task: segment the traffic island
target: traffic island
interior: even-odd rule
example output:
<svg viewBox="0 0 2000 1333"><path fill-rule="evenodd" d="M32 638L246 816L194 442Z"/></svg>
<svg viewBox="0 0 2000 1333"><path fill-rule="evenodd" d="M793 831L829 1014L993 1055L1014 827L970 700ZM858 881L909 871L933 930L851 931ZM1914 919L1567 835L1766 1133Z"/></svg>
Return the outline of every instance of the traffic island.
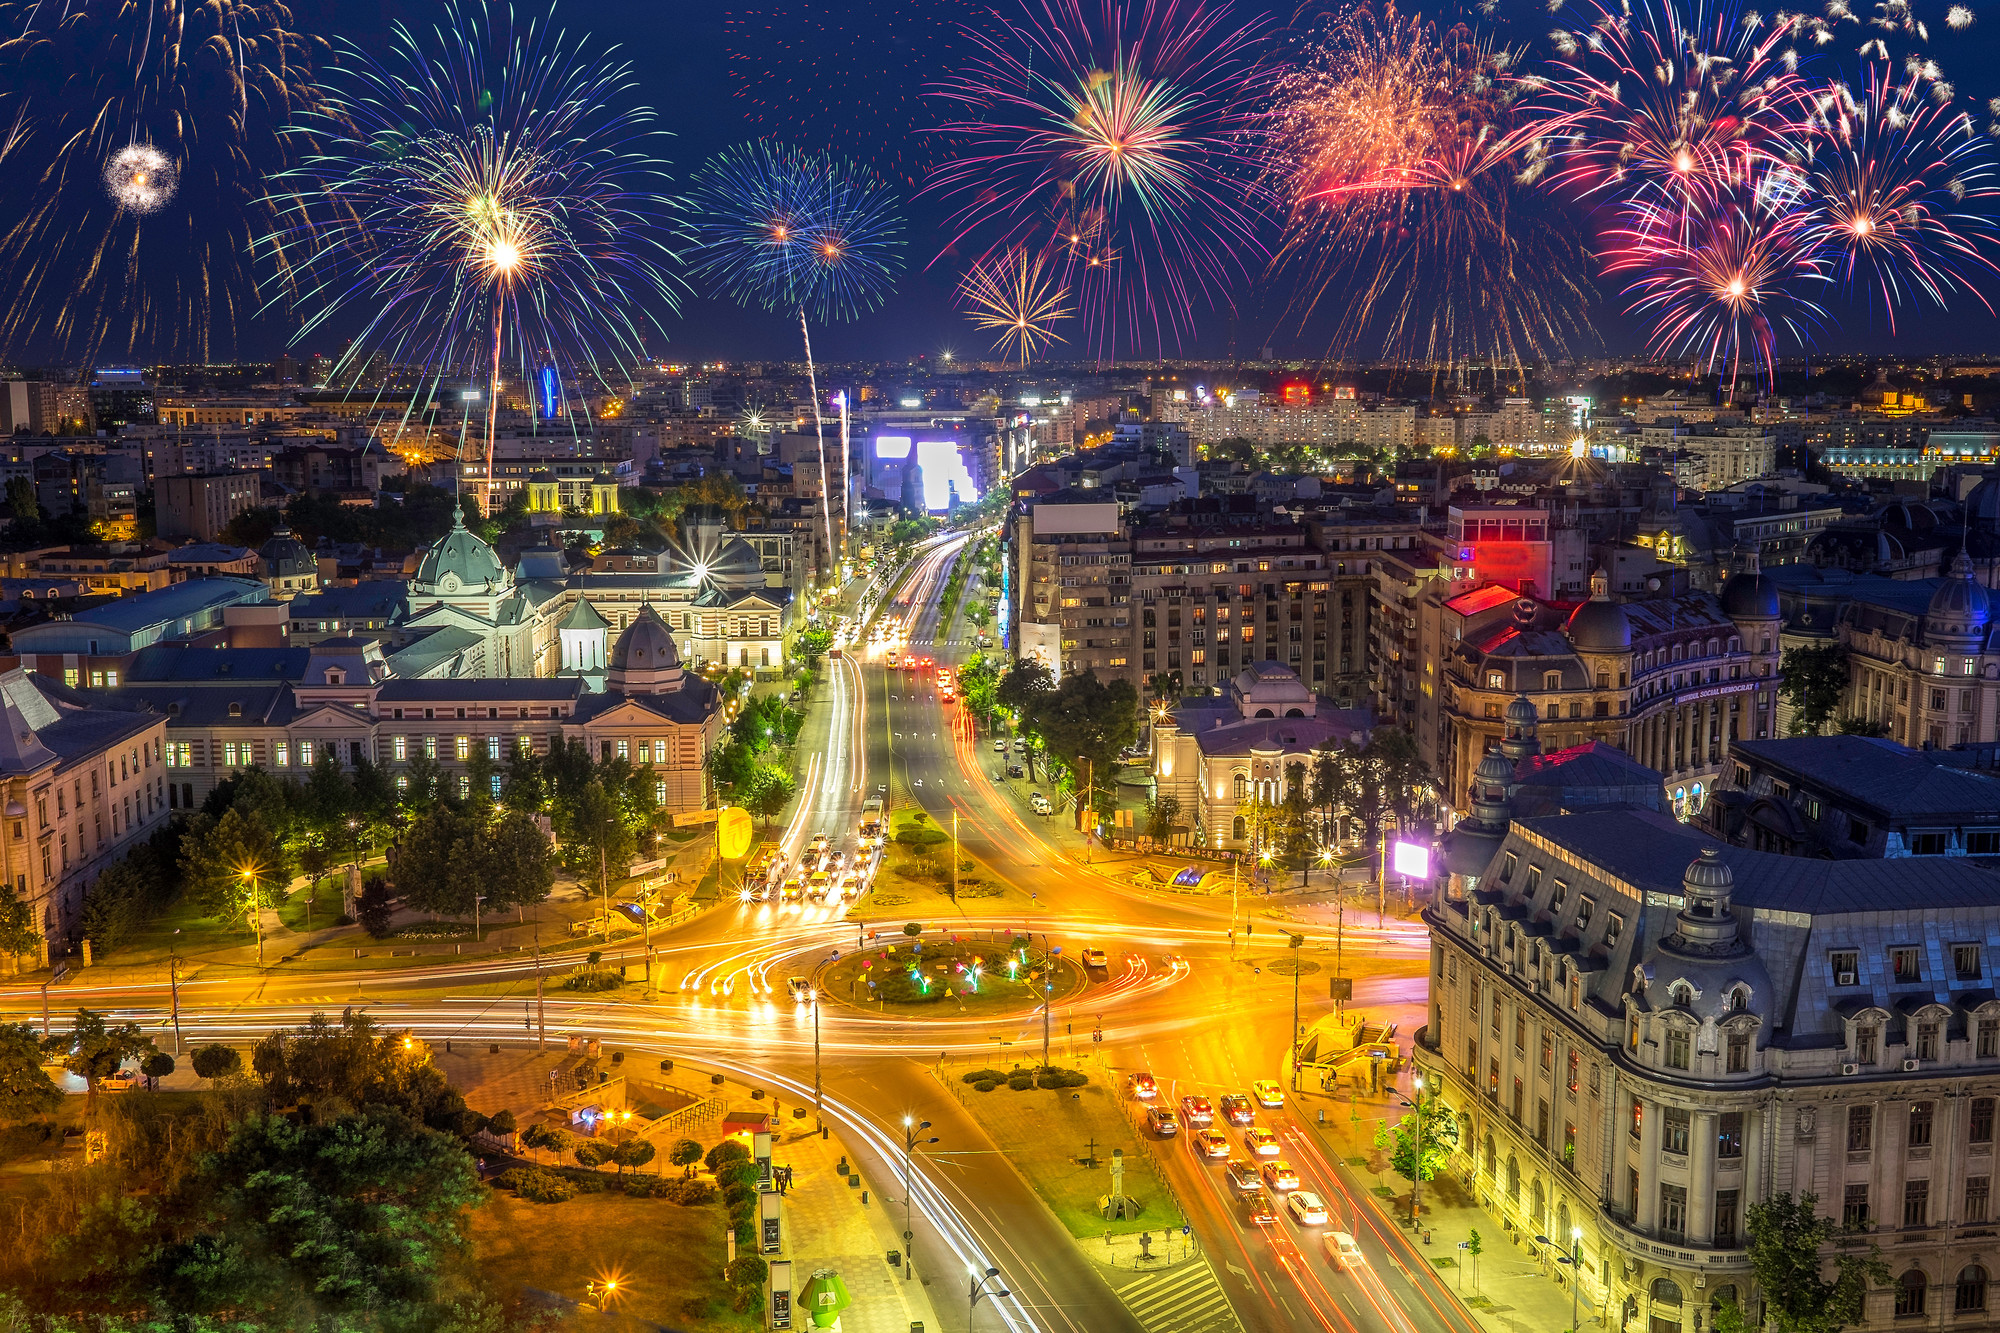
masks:
<svg viewBox="0 0 2000 1333"><path fill-rule="evenodd" d="M912 1016L934 1015L955 1018L970 1015L997 1017L1036 1010L1041 1001L1042 958L1030 951L1024 964L1021 947L1012 939L926 939L896 936L893 941L842 958L818 972L819 989L833 1002ZM1059 954L1049 961L1055 1005L1075 1000L1090 982L1081 968Z"/></svg>

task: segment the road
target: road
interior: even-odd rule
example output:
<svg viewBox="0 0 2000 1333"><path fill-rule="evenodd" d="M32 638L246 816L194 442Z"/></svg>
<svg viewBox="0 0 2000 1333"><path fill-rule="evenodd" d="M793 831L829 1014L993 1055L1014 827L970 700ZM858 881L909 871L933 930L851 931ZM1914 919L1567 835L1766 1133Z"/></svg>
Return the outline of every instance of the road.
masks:
<svg viewBox="0 0 2000 1333"><path fill-rule="evenodd" d="M796 1005L783 984L905 920L871 920L864 899L855 924L845 903L730 903L654 940L663 984L654 1003L546 1000L547 1024L726 1070L797 1106L813 1101L816 1049L826 1114L876 1182L901 1182L903 1121L929 1121L939 1144L913 1158L918 1272L939 1275L931 1291L948 1329L966 1329L966 1310L950 1296L968 1267L999 1266L1011 1292L980 1325L1083 1333L1320 1330L1354 1333L1473 1333L1474 1327L1404 1231L1381 1220L1363 1181L1325 1149L1300 1106L1258 1112L1306 1187L1330 1204L1329 1227L1248 1223L1218 1163L1196 1157L1181 1137L1158 1142L1157 1156L1216 1274L1229 1311L1176 1297L1140 1320L1014 1172L995 1169L989 1140L931 1070L941 1057L1041 1042L1037 1017L912 1019L831 1002ZM948 828L956 814L962 848L1027 898L1001 911L966 902L933 923L961 932L1045 932L1055 944L1106 949L1112 964L1050 1016L1063 1032L1102 1023L1104 1056L1118 1076L1150 1070L1167 1102L1194 1091L1213 1097L1280 1074L1294 1002L1292 978L1269 966L1286 952L1272 934L1238 935L1228 900L1168 898L1088 871L1075 836L1027 808L1028 782L1002 777L1004 761L957 707L940 701L933 670L887 669L888 645L867 645L828 660L825 690L802 738L802 796L779 841L789 857L820 831L852 848L862 800L883 787L892 806L913 800ZM521 957L375 974L267 972L256 980L198 978L181 986L181 1022L188 1041L247 1037L299 1022L314 1010L360 1003L428 1038L519 1040L534 1014L536 960ZM893 599L879 585L855 590L849 601L880 598L879 616L907 633L900 652L955 667L968 649L938 637L942 590L969 545L962 534L920 548ZM1427 945L1420 927L1393 921L1384 926L1347 925L1342 953L1360 1005L1421 1011ZM85 1003L161 1023L169 1000L163 983L97 986L63 985L57 1007ZM1367 1262L1345 1274L1328 1263L1318 1236L1337 1227L1357 1236ZM0 1009L40 1017L39 990L0 991ZM1331 931L1305 929L1307 956L1331 965ZM1310 1023L1326 1006L1306 994L1302 1017Z"/></svg>

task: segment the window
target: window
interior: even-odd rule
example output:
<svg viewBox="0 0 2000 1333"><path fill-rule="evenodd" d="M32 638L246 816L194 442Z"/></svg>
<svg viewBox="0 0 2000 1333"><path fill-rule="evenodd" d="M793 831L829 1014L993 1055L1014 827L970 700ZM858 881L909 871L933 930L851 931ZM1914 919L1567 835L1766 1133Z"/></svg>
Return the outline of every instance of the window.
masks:
<svg viewBox="0 0 2000 1333"><path fill-rule="evenodd" d="M1733 1189L1717 1191L1715 1195L1714 1220L1714 1244L1720 1248L1732 1248L1736 1245L1739 1204L1739 1192Z"/></svg>
<svg viewBox="0 0 2000 1333"><path fill-rule="evenodd" d="M1518 1124L1523 1123L1524 1099L1524 1088L1522 1079L1517 1077L1513 1079L1511 1106L1511 1114L1514 1121Z"/></svg>
<svg viewBox="0 0 2000 1333"><path fill-rule="evenodd" d="M619 739L616 743L616 754L618 759L630 761L630 739Z"/></svg>
<svg viewBox="0 0 2000 1333"><path fill-rule="evenodd" d="M1514 1046L1517 1053L1525 1053L1527 1023L1524 1013L1517 1013L1514 1022Z"/></svg>
<svg viewBox="0 0 2000 1333"><path fill-rule="evenodd" d="M1630 1109L1630 1137L1635 1141L1641 1140L1642 1135L1644 1114L1643 1101L1636 1097L1631 1100Z"/></svg>
<svg viewBox="0 0 2000 1333"><path fill-rule="evenodd" d="M1518 857L1517 853L1510 851L1505 854L1502 871L1499 878L1502 883L1510 883L1518 865Z"/></svg>
<svg viewBox="0 0 2000 1333"><path fill-rule="evenodd" d="M1919 1101L1911 1104L1908 1118L1906 1144L1911 1148L1926 1147L1930 1146L1933 1123L1933 1103L1929 1101Z"/></svg>
<svg viewBox="0 0 2000 1333"><path fill-rule="evenodd" d="M1594 910L1594 900L1587 895L1580 898L1576 924L1577 930L1579 934L1586 932L1590 924Z"/></svg>
<svg viewBox="0 0 2000 1333"><path fill-rule="evenodd" d="M1872 1106L1851 1106L1848 1111L1847 1122L1847 1151L1852 1152L1866 1152L1872 1148Z"/></svg>
<svg viewBox="0 0 2000 1333"><path fill-rule="evenodd" d="M1689 1032L1684 1028L1676 1024L1668 1027L1664 1037L1664 1059L1667 1067L1680 1070L1689 1069L1690 1049Z"/></svg>
<svg viewBox="0 0 2000 1333"><path fill-rule="evenodd" d="M1830 982L1836 986L1851 986L1857 983L1858 975L1858 950L1834 950L1829 953Z"/></svg>
<svg viewBox="0 0 2000 1333"><path fill-rule="evenodd" d="M1568 976L1568 1006L1572 1013L1580 1012L1581 985L1580 974L1573 971Z"/></svg>
<svg viewBox="0 0 2000 1333"><path fill-rule="evenodd" d="M1845 1186L1843 1204L1843 1224L1851 1229L1865 1228L1869 1221L1869 1186L1865 1183L1850 1183Z"/></svg>
<svg viewBox="0 0 2000 1333"><path fill-rule="evenodd" d="M1917 1023L1914 1047L1914 1056L1921 1060L1938 1060L1940 1025L1935 1021Z"/></svg>
<svg viewBox="0 0 2000 1333"><path fill-rule="evenodd" d="M289 746L287 742L279 741L273 744L272 750L274 766L280 768L288 767L289 755Z"/></svg>
<svg viewBox="0 0 2000 1333"><path fill-rule="evenodd" d="M1857 1061L1861 1063L1874 1063L1878 1057L1879 1029L1871 1024L1857 1026L1855 1044Z"/></svg>
<svg viewBox="0 0 2000 1333"><path fill-rule="evenodd" d="M424 758L435 760L437 756L437 735L425 735L423 739Z"/></svg>
<svg viewBox="0 0 2000 1333"><path fill-rule="evenodd" d="M1893 984L1907 984L1922 981L1920 951L1917 947L1899 946L1890 950L1890 956Z"/></svg>
<svg viewBox="0 0 2000 1333"><path fill-rule="evenodd" d="M1988 1219L1990 1188L1990 1176L1981 1175L1967 1177L1963 1221L1967 1223L1985 1223Z"/></svg>
<svg viewBox="0 0 2000 1333"><path fill-rule="evenodd" d="M1640 1044L1640 1023L1636 1014L1628 1015L1627 1030L1627 1044L1628 1050L1636 1052Z"/></svg>
<svg viewBox="0 0 2000 1333"><path fill-rule="evenodd" d="M1664 1237L1677 1241L1684 1240L1686 1227L1687 1195L1684 1187L1662 1183L1660 1187L1660 1232Z"/></svg>
<svg viewBox="0 0 2000 1333"><path fill-rule="evenodd" d="M500 737L496 735L490 735L487 739L487 758L497 761L501 758L501 748L502 742Z"/></svg>
<svg viewBox="0 0 2000 1333"><path fill-rule="evenodd" d="M1624 922L1623 917L1616 913L1609 913L1607 917L1607 924L1601 944L1607 951L1615 947L1622 933Z"/></svg>
<svg viewBox="0 0 2000 1333"><path fill-rule="evenodd" d="M1897 1284L1894 1305L1894 1314L1896 1318L1919 1317L1925 1314L1927 1287L1927 1280L1922 1270L1913 1268L1902 1275Z"/></svg>
<svg viewBox="0 0 2000 1333"><path fill-rule="evenodd" d="M1572 1049L1568 1052L1567 1061L1567 1089L1573 1095L1578 1091L1580 1056L1577 1050Z"/></svg>
<svg viewBox="0 0 2000 1333"><path fill-rule="evenodd" d="M1954 1303L1954 1313L1970 1313L1983 1312L1986 1308L1987 1287L1988 1283L1986 1269L1976 1264L1963 1269L1958 1276L1955 1288Z"/></svg>
<svg viewBox="0 0 2000 1333"><path fill-rule="evenodd" d="M1980 1058L1993 1058L2000 1055L2000 1020L1982 1017L1978 1022L1976 1033L1976 1055Z"/></svg>
<svg viewBox="0 0 2000 1333"><path fill-rule="evenodd" d="M1663 1109L1662 1134L1662 1151L1685 1155L1689 1148L1691 1113L1684 1109L1668 1107Z"/></svg>
<svg viewBox="0 0 2000 1333"><path fill-rule="evenodd" d="M460 762L469 759L470 751L470 737L463 735L455 736L455 756Z"/></svg>
<svg viewBox="0 0 2000 1333"><path fill-rule="evenodd" d="M1525 888L1526 897L1532 898L1538 895L1542 874L1541 866L1530 865Z"/></svg>
<svg viewBox="0 0 2000 1333"><path fill-rule="evenodd" d="M1981 975L1980 947L1976 944L1960 944L1952 946L1954 969L1959 980L1975 980Z"/></svg>
<svg viewBox="0 0 2000 1333"><path fill-rule="evenodd" d="M315 766L314 749L314 742L310 740L300 740L298 744L298 757L300 767L309 768Z"/></svg>
<svg viewBox="0 0 2000 1333"><path fill-rule="evenodd" d="M1749 1072L1751 1037L1749 1031L1735 1030L1729 1032L1726 1037L1726 1072L1733 1073Z"/></svg>
<svg viewBox="0 0 2000 1333"><path fill-rule="evenodd" d="M1543 1072L1550 1072L1553 1068L1553 1054L1554 1044L1552 1036L1545 1032L1541 1038L1541 1058L1540 1062Z"/></svg>
<svg viewBox="0 0 2000 1333"><path fill-rule="evenodd" d="M1742 1157L1744 1118L1743 1112L1727 1112L1719 1114L1717 1124L1717 1156L1721 1159L1734 1159Z"/></svg>
<svg viewBox="0 0 2000 1333"><path fill-rule="evenodd" d="M392 759L397 762L406 762L408 755L407 736L398 735L391 738Z"/></svg>
<svg viewBox="0 0 2000 1333"><path fill-rule="evenodd" d="M1991 1144L1994 1137L1994 1120L1995 1098L1986 1097L1972 1099L1969 1110L1969 1142Z"/></svg>

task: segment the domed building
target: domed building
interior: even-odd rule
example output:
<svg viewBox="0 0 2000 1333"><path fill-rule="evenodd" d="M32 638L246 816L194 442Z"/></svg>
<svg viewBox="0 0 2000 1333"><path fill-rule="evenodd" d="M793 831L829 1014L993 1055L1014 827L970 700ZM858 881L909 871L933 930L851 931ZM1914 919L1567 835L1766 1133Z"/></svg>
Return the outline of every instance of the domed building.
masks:
<svg viewBox="0 0 2000 1333"><path fill-rule="evenodd" d="M280 526L258 551L258 575L270 590L274 601L289 601L300 595L316 591L320 587L319 565L315 554L300 541L287 526Z"/></svg>
<svg viewBox="0 0 2000 1333"><path fill-rule="evenodd" d="M2000 635L1996 635L1991 592L1975 578L1972 557L1963 549L1952 557L1945 578L1872 584L1841 609L1833 638L1846 649L1847 683L1837 713L1881 726L1889 738L1918 749L2000 740Z"/></svg>

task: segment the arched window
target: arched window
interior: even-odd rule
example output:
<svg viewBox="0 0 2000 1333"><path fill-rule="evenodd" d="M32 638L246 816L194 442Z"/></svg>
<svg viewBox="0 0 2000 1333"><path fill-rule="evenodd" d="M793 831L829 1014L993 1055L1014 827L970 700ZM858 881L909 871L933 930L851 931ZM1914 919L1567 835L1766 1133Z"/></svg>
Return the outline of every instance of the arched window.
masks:
<svg viewBox="0 0 2000 1333"><path fill-rule="evenodd" d="M1486 1137L1484 1146L1485 1164L1485 1172L1491 1178L1496 1172L1496 1147L1494 1137L1489 1133Z"/></svg>
<svg viewBox="0 0 2000 1333"><path fill-rule="evenodd" d="M1546 1209L1546 1194L1544 1185L1537 1177L1532 1183L1532 1201L1530 1218L1539 1231L1543 1226ZM1567 1246L1567 1237L1557 1237L1559 1246Z"/></svg>
<svg viewBox="0 0 2000 1333"><path fill-rule="evenodd" d="M1561 1245L1566 1248L1573 1244L1571 1233L1571 1216L1567 1201L1559 1201L1557 1209L1556 1237Z"/></svg>
<svg viewBox="0 0 2000 1333"><path fill-rule="evenodd" d="M1737 1013L1747 1011L1749 1004L1749 993L1747 987L1739 985L1731 990L1728 1001L1727 1008L1730 1013Z"/></svg>
<svg viewBox="0 0 2000 1333"><path fill-rule="evenodd" d="M1302 709L1294 708L1288 710L1284 715L1288 718L1303 718L1305 715Z"/></svg>
<svg viewBox="0 0 2000 1333"><path fill-rule="evenodd" d="M1246 837L1247 827L1245 818L1239 815L1233 819L1232 836L1234 840L1241 840Z"/></svg>
<svg viewBox="0 0 2000 1333"><path fill-rule="evenodd" d="M1256 718L1263 719L1273 718L1274 714L1271 709L1266 708L1262 709L1258 709L1254 715Z"/></svg>
<svg viewBox="0 0 2000 1333"><path fill-rule="evenodd" d="M1736 1306L1739 1301L1736 1285L1732 1284L1724 1284L1710 1290L1710 1303L1711 1311L1717 1311L1726 1306ZM1710 1324L1714 1323L1713 1315L1711 1315Z"/></svg>
<svg viewBox="0 0 2000 1333"><path fill-rule="evenodd" d="M1669 1003L1674 1006L1683 1008L1691 1006L1694 999L1692 989L1685 981L1676 981L1669 989Z"/></svg>
<svg viewBox="0 0 2000 1333"><path fill-rule="evenodd" d="M1234 775L1233 782L1233 789L1234 799L1240 803L1246 798L1248 790L1248 777L1243 773L1239 772ZM1237 836L1242 836L1240 832Z"/></svg>
<svg viewBox="0 0 2000 1333"><path fill-rule="evenodd" d="M1518 1206L1520 1202L1520 1172L1517 1158L1510 1154L1507 1163L1507 1172L1506 1185L1509 1199Z"/></svg>
<svg viewBox="0 0 2000 1333"><path fill-rule="evenodd" d="M1898 1279L1895 1297L1894 1314L1897 1318L1922 1316L1926 1311L1927 1281L1925 1273L1919 1268L1911 1268Z"/></svg>
<svg viewBox="0 0 2000 1333"><path fill-rule="evenodd" d="M1653 1283L1651 1289L1651 1298L1656 1305L1677 1309L1682 1305L1682 1293L1677 1284L1670 1279L1662 1277Z"/></svg>
<svg viewBox="0 0 2000 1333"><path fill-rule="evenodd" d="M1987 1307L1988 1274L1983 1267L1975 1264L1964 1268L1958 1276L1955 1290L1954 1309L1956 1313L1984 1312Z"/></svg>

